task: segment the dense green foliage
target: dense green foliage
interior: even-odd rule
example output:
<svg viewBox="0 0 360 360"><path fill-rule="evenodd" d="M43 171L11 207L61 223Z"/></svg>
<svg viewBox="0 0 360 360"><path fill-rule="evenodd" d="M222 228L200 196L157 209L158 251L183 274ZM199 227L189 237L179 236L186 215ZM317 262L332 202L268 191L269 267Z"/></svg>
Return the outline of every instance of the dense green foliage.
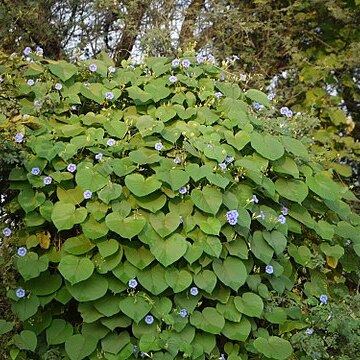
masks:
<svg viewBox="0 0 360 360"><path fill-rule="evenodd" d="M2 0L0 4L0 47L8 54L21 52L26 46L37 47L50 59L75 59L94 56L103 50L109 53L117 65L132 54L146 54L153 56L176 54L178 50L195 47L197 51L224 59L235 54L241 59L230 70L242 84L243 88L263 89L267 86L273 86L271 90L277 93L279 102L297 112L311 113L321 121L321 128L313 133L314 141L312 152L318 154L318 161L326 162L326 167L335 171L359 191L357 167L360 148L360 126L355 124L360 118L360 100L359 96L360 76L359 46L360 42L360 2L356 0L297 0L293 1L279 0L236 1L230 0L177 0L169 1L147 0L26 0L22 1ZM350 164L355 172L351 173Z"/></svg>
<svg viewBox="0 0 360 360"><path fill-rule="evenodd" d="M1 89L8 106L1 124L15 123L9 130L9 138L19 141L28 155L24 162L10 172L11 190L19 192L5 210L22 220L18 230L9 222L2 225L8 255L3 260L6 265L12 260L19 280L6 292L17 320L0 322L0 332L10 332L16 322L16 333L10 343L13 359L130 359L144 356L156 359L267 359L314 359L313 345L300 336L321 336L328 328L316 318L331 315L332 305L345 296L355 294L359 280L360 219L346 202L357 200L346 186L333 180L331 171L316 161L306 148L310 140L294 131L298 122L310 127L316 121L305 115L291 115L289 109L281 109L261 91L250 89L245 92L235 83L231 83L213 61L185 53L176 65L167 58L147 58L136 67L125 62L115 70L113 60L102 54L99 58L74 65L64 61L54 62L31 53L32 63L13 56L1 65ZM323 345L320 356L338 356L338 347ZM350 357L360 350L356 335L349 340Z"/></svg>

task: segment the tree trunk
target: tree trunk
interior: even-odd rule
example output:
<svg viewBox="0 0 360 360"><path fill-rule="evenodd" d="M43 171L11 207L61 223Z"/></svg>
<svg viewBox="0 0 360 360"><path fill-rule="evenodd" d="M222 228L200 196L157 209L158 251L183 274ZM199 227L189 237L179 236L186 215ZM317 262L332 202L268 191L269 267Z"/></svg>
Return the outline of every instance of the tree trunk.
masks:
<svg viewBox="0 0 360 360"><path fill-rule="evenodd" d="M123 30L122 34L121 39L117 45L115 51L114 60L116 65L119 66L122 60L130 58L131 51L135 43L137 37L139 33L141 22L145 14L147 8L146 1L139 0L135 0L128 8L128 18Z"/></svg>
<svg viewBox="0 0 360 360"><path fill-rule="evenodd" d="M205 0L193 0L187 9L185 13L185 17L182 25L179 37L179 47L182 48L191 43L195 43L195 37L194 33L196 29L196 21L201 10L205 4Z"/></svg>

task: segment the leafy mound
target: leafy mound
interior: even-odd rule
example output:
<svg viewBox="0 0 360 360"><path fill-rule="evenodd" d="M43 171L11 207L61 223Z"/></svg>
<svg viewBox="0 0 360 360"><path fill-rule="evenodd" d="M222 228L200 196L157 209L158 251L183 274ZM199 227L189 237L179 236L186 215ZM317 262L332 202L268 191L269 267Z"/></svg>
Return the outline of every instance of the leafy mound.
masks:
<svg viewBox="0 0 360 360"><path fill-rule="evenodd" d="M281 115L264 93L253 89L244 93L237 84L226 81L220 69L211 61L188 55L172 63L168 58L146 58L144 64L133 66L127 63L116 70L108 56L76 65L45 60L33 55L33 62L9 61L1 67L5 80L2 86L13 103L12 119L24 137L21 141L29 155L23 166L14 168L10 174L11 188L20 192L7 211L21 215L23 226L11 235L18 249L13 259L20 278L17 288L7 294L14 301L12 308L22 324L22 331L14 337L14 343L22 354L34 352L42 356L53 354L71 359L129 359L148 355L155 359L249 359L288 359L294 352L289 340L293 333L311 326L304 310L305 306L326 305L354 289L359 277L360 217L352 213L346 200L357 200L346 187L332 180L331 174L319 164L312 162L305 144L289 134L287 125L298 121L288 112Z"/></svg>

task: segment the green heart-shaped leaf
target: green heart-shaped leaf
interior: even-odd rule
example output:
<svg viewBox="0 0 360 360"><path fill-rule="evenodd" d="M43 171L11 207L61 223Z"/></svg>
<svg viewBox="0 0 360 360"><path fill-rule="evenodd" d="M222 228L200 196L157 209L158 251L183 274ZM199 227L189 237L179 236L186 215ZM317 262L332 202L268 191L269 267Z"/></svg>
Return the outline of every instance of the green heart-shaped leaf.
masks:
<svg viewBox="0 0 360 360"><path fill-rule="evenodd" d="M188 271L184 270L180 270L180 271L175 268L167 268L165 274L166 283L172 288L175 293L181 292L186 289L191 285L192 281L192 277L190 273Z"/></svg>
<svg viewBox="0 0 360 360"><path fill-rule="evenodd" d="M39 257L36 253L30 252L26 256L18 258L16 264L17 269L24 279L26 281L35 278L39 276L41 272L47 270L49 263L49 258L45 255Z"/></svg>
<svg viewBox="0 0 360 360"><path fill-rule="evenodd" d="M24 330L19 334L14 336L14 342L16 346L20 349L24 350L28 350L34 352L36 348L37 344L37 338L36 334L32 331L28 330Z"/></svg>
<svg viewBox="0 0 360 360"><path fill-rule="evenodd" d="M51 73L53 74L59 78L64 82L68 80L74 75L78 72L78 68L74 65L65 61L61 60L53 63L52 60L48 66L48 67Z"/></svg>
<svg viewBox="0 0 360 360"><path fill-rule="evenodd" d="M200 228L204 233L212 235L218 235L220 231L221 227L221 223L217 218L211 217L207 217L206 219L199 222L198 224Z"/></svg>
<svg viewBox="0 0 360 360"><path fill-rule="evenodd" d="M186 166L186 171L195 182L196 182L212 173L213 170L211 166L209 165L204 165L200 167L199 166L198 164L190 164Z"/></svg>
<svg viewBox="0 0 360 360"><path fill-rule="evenodd" d="M256 294L249 292L242 294L242 297L237 296L234 301L235 303L236 308L242 313L250 317L256 317L260 318L262 314L264 307L263 301L262 301L261 297Z"/></svg>
<svg viewBox="0 0 360 360"><path fill-rule="evenodd" d="M97 191L101 189L107 185L108 181L108 177L102 175L94 170L91 166L86 164L86 165L81 168L79 168L75 176L76 182L82 189L86 190L90 190L93 192Z"/></svg>
<svg viewBox="0 0 360 360"><path fill-rule="evenodd" d="M194 276L194 281L196 285L197 286L201 289L202 289L211 294L215 287L217 282L217 278L213 271L207 270L205 270L198 273Z"/></svg>
<svg viewBox="0 0 360 360"><path fill-rule="evenodd" d="M125 183L130 192L134 194L135 196L142 197L152 193L161 187L161 182L158 181L155 176L151 176L145 179L142 175L138 174L130 174L125 177Z"/></svg>
<svg viewBox="0 0 360 360"><path fill-rule="evenodd" d="M205 212L215 215L219 210L223 200L222 195L220 191L212 187L206 187L202 189L204 190L194 189L191 193L191 197L196 207L197 207Z"/></svg>
<svg viewBox="0 0 360 360"><path fill-rule="evenodd" d="M92 274L94 270L94 264L90 259L86 258L81 258L76 256L70 255L65 255L61 260L59 264L58 268L60 272L64 277L67 280L73 285L84 280L88 279Z"/></svg>
<svg viewBox="0 0 360 360"><path fill-rule="evenodd" d="M91 214L88 219L80 225L83 231L85 236L90 239L98 239L104 236L108 233L109 229L104 221L100 222L95 219Z"/></svg>
<svg viewBox="0 0 360 360"><path fill-rule="evenodd" d="M155 239L150 245L150 250L155 257L162 265L166 267L170 265L182 257L186 252L188 245L187 241L185 239L182 235L176 233L164 240L162 239Z"/></svg>
<svg viewBox="0 0 360 360"><path fill-rule="evenodd" d="M51 216L51 219L58 230L65 230L70 229L76 224L82 223L85 219L87 215L87 211L84 207L77 208L72 204L64 203L62 202L58 202L54 205Z"/></svg>
<svg viewBox="0 0 360 360"><path fill-rule="evenodd" d="M64 343L68 338L73 335L73 328L71 324L66 322L65 320L59 319L54 319L52 322L50 327L46 329L46 335L47 343L50 345L56 345Z"/></svg>
<svg viewBox="0 0 360 360"><path fill-rule="evenodd" d="M107 204L111 201L119 198L122 192L122 186L118 184L114 183L109 183L109 184L102 188L100 192L98 192L98 196L101 200Z"/></svg>
<svg viewBox="0 0 360 360"><path fill-rule="evenodd" d="M134 248L126 246L124 246L124 249L125 255L128 261L137 268L141 270L142 270L148 266L154 259L154 257L148 249L144 246L142 246L138 248Z"/></svg>
<svg viewBox="0 0 360 360"><path fill-rule="evenodd" d="M213 269L215 273L221 282L228 286L235 291L238 291L239 289L245 282L248 274L245 266L240 259L234 257L228 256L223 262L219 259L215 259L213 263Z"/></svg>
<svg viewBox="0 0 360 360"><path fill-rule="evenodd" d="M259 154L267 159L276 160L280 158L284 153L284 148L282 144L277 140L275 136L267 134L262 135L254 131L251 135L251 145Z"/></svg>
<svg viewBox="0 0 360 360"><path fill-rule="evenodd" d="M138 205L142 208L150 211L154 213L163 208L167 200L167 197L163 194L158 193L160 192L156 192L144 197L137 197L135 198Z"/></svg>
<svg viewBox="0 0 360 360"><path fill-rule="evenodd" d="M27 297L23 298L16 302L12 304L11 308L14 313L19 319L19 320L24 321L28 319L33 316L37 312L40 305L40 302L38 297L34 295L29 296L31 297Z"/></svg>
<svg viewBox="0 0 360 360"><path fill-rule="evenodd" d="M150 223L154 229L161 237L165 237L169 235L177 229L180 224L180 218L178 214L177 213L173 213L171 212L165 215L164 213L160 212L159 212L155 214L150 214L149 218L150 222Z"/></svg>
<svg viewBox="0 0 360 360"><path fill-rule="evenodd" d="M246 318L244 317L243 316L239 322L234 322L226 321L225 325L221 332L229 339L243 342L247 339L250 333L251 329L251 325L250 321Z"/></svg>
<svg viewBox="0 0 360 360"><path fill-rule="evenodd" d="M303 182L299 180L293 179L281 179L283 178L276 180L275 185L276 191L283 197L292 201L300 203L307 197L308 193L308 189L307 185Z"/></svg>
<svg viewBox="0 0 360 360"><path fill-rule="evenodd" d="M22 191L21 191L18 196L18 201L20 205L26 213L28 213L34 210L44 203L46 199L45 195L41 192L42 193L34 193L31 189L27 189Z"/></svg>
<svg viewBox="0 0 360 360"><path fill-rule="evenodd" d="M147 269L138 273L137 277L141 285L151 293L151 294L158 295L164 291L168 286L165 280L165 269L159 264L158 264L150 269Z"/></svg>
<svg viewBox="0 0 360 360"><path fill-rule="evenodd" d="M216 309L210 307L206 307L201 313L196 311L191 315L190 319L190 323L194 326L211 334L219 334L223 328L225 324L225 320L223 316L218 313Z"/></svg>
<svg viewBox="0 0 360 360"><path fill-rule="evenodd" d="M189 176L185 171L181 170L174 170L166 171L168 170L165 171L157 172L157 177L158 175L159 179L167 183L171 186L172 190L177 191L183 186L187 184L189 180Z"/></svg>
<svg viewBox="0 0 360 360"><path fill-rule="evenodd" d="M107 215L105 220L106 224L110 230L115 232L121 236L121 237L130 239L134 237L140 233L144 227L146 223L145 217L137 216L136 218L132 216L124 218L118 213L111 213Z"/></svg>
<svg viewBox="0 0 360 360"><path fill-rule="evenodd" d="M121 311L136 322L137 323L139 323L148 313L151 310L152 306L149 302L145 300L141 293L138 293L137 296L129 296L120 301L119 306Z"/></svg>
<svg viewBox="0 0 360 360"><path fill-rule="evenodd" d="M86 302L96 300L104 296L108 289L108 282L104 276L100 276L95 272L91 277L72 286L68 285L66 288L74 298L78 301L82 302Z"/></svg>
<svg viewBox="0 0 360 360"><path fill-rule="evenodd" d="M291 355L293 351L291 344L286 340L275 336L271 336L267 339L263 338L257 338L253 343L256 350L263 354L268 358L279 360L284 360L288 359Z"/></svg>
<svg viewBox="0 0 360 360"><path fill-rule="evenodd" d="M95 337L89 336L85 336L81 334L76 334L67 339L65 343L65 350L70 359L71 360L80 360L84 359L90 355L95 350L97 345L97 341Z"/></svg>

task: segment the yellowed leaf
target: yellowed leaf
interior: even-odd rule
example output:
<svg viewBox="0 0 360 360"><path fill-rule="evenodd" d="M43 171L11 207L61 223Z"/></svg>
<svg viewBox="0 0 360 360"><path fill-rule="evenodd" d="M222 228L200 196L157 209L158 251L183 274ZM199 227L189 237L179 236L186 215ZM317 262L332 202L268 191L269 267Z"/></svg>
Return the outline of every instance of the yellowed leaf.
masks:
<svg viewBox="0 0 360 360"><path fill-rule="evenodd" d="M39 232L35 235L37 236L39 240L39 244L42 249L48 249L50 246L51 234L47 231L43 232Z"/></svg>

